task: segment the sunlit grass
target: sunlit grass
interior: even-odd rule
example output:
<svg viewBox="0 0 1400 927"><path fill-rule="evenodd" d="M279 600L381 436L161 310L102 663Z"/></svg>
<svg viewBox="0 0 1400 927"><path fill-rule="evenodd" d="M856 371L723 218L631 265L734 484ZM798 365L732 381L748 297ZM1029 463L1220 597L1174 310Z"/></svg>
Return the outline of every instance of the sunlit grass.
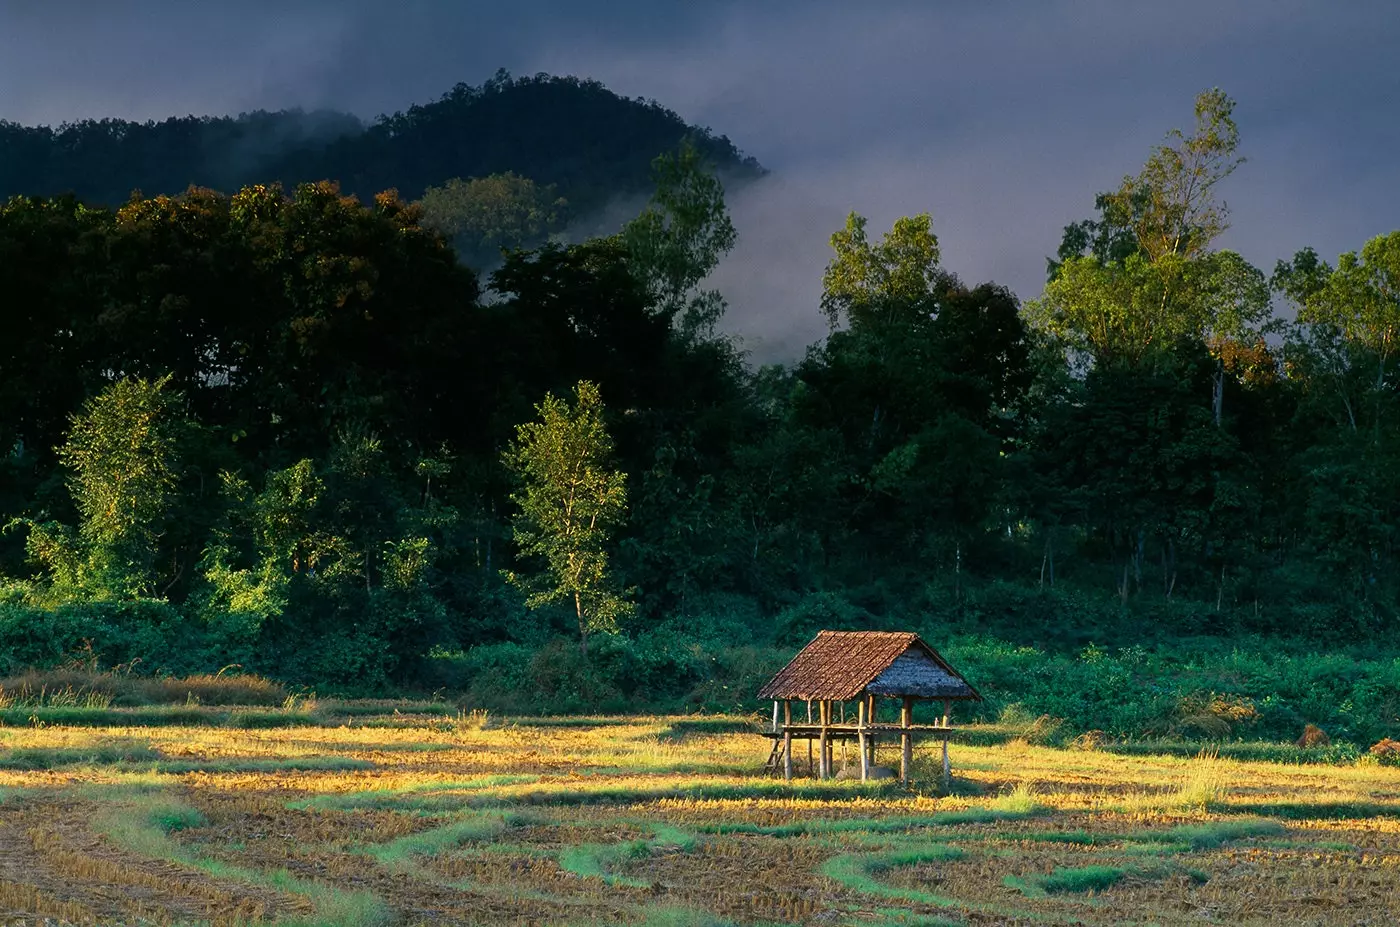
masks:
<svg viewBox="0 0 1400 927"><path fill-rule="evenodd" d="M954 789L943 794L936 746L916 757L914 785L776 778L761 773L767 742L746 732L744 719L558 719L561 723L450 713L421 702L418 712L320 702L315 712L343 711L344 723L237 728L204 724L133 725L128 712L108 711L106 725L0 727L0 817L32 813L30 829L57 807L135 860L164 860L229 891L279 892L314 914L282 912L280 923L349 924L456 922L719 924L800 923L947 924L972 911L983 920L1103 923L1153 922L1153 907L1174 893L1196 893L1221 922L1266 924L1288 919L1253 915L1261 897L1286 907L1290 878L1327 904L1350 904L1373 922L1387 922L1385 880L1400 864L1400 790L1393 770L1375 765L1330 766L1069 749L1018 742L952 745ZM1216 878L1244 858L1269 887L1247 896L1238 879ZM256 709L284 716L305 712L301 705Z"/></svg>

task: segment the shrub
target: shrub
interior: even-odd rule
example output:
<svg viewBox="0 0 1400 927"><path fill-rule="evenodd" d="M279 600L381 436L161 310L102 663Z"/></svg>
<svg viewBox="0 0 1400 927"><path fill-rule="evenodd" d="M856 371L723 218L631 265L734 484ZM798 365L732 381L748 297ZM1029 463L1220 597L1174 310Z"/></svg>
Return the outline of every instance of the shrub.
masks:
<svg viewBox="0 0 1400 927"><path fill-rule="evenodd" d="M1320 728L1312 724L1307 724L1301 737L1297 740L1296 745L1301 748L1326 747L1331 745L1331 741L1327 734Z"/></svg>
<svg viewBox="0 0 1400 927"><path fill-rule="evenodd" d="M1369 748L1368 753L1376 758L1382 765L1389 765L1400 766L1400 741L1389 738L1384 738Z"/></svg>

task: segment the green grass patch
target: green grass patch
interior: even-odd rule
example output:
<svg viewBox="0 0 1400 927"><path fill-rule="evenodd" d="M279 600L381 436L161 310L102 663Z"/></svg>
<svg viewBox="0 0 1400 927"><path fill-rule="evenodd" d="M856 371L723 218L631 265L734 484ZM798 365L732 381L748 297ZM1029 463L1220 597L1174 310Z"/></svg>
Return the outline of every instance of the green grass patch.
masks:
<svg viewBox="0 0 1400 927"><path fill-rule="evenodd" d="M1044 812L1042 808L1036 807L1029 810L1002 810L987 808L942 812L931 815L900 817L801 821L778 825L761 825L745 822L726 823L696 826L697 831L719 835L730 834L760 835L784 838L797 836L860 833L881 834L910 832L923 828L949 827L1023 819Z"/></svg>
<svg viewBox="0 0 1400 927"><path fill-rule="evenodd" d="M500 814L474 813L466 817L436 828L396 839L388 843L367 847L366 852L379 863L390 866L400 865L414 856L433 856L456 848L469 843L493 840L506 829L507 823Z"/></svg>
<svg viewBox="0 0 1400 927"><path fill-rule="evenodd" d="M895 888L879 881L879 876L890 869L930 862L946 862L961 859L965 854L961 849L944 845L930 845L921 847L911 847L884 853L854 853L840 854L829 859L818 868L818 873L851 889L870 896L947 907L958 903L953 899L916 889Z"/></svg>
<svg viewBox="0 0 1400 927"><path fill-rule="evenodd" d="M1207 751L1221 758L1239 761L1264 762L1283 764L1335 765L1353 763L1361 754L1354 744L1340 743L1318 748L1299 748L1295 744L1266 741L1240 742L1152 740L1138 740L1106 744L1096 748L1103 752L1133 756L1173 756L1193 758Z"/></svg>
<svg viewBox="0 0 1400 927"><path fill-rule="evenodd" d="M716 917L709 913L689 908L672 906L657 906L646 909L640 927L739 927L737 922Z"/></svg>
<svg viewBox="0 0 1400 927"><path fill-rule="evenodd" d="M611 885L622 885L634 887L647 887L651 883L615 873L611 870L629 860L646 859L656 850L671 849L687 852L693 850L696 840L694 835L670 825L648 822L635 822L640 826L651 830L651 838L608 844L587 844L571 847L559 853L558 862L561 868L578 876L599 878Z"/></svg>
<svg viewBox="0 0 1400 927"><path fill-rule="evenodd" d="M1232 841L1257 837L1276 836L1285 832L1285 828L1277 822L1265 820L1239 820L1183 825L1160 831L1139 831L1125 835L1125 839L1146 842L1184 845L1193 850L1213 849Z"/></svg>
<svg viewBox="0 0 1400 927"><path fill-rule="evenodd" d="M320 713L328 716L351 718L402 715L424 717L454 716L458 709L444 702L373 700L347 701L337 700L328 700L321 703Z"/></svg>
<svg viewBox="0 0 1400 927"><path fill-rule="evenodd" d="M1133 870L1101 865L1092 865L1083 867L1065 868L1057 867L1051 874L1019 877L1007 875L1002 882L1008 887L1014 889L1031 898L1043 897L1048 894L1071 893L1084 893L1104 890L1117 883L1130 874Z"/></svg>
<svg viewBox="0 0 1400 927"><path fill-rule="evenodd" d="M153 763L161 760L161 755L144 741L114 739L101 741L80 747L44 748L17 748L0 751L0 769L25 770L49 770L76 767L144 763Z"/></svg>
<svg viewBox="0 0 1400 927"><path fill-rule="evenodd" d="M390 911L379 898L366 891L351 891L298 877L284 870L267 873L205 858L193 849L171 839L172 832L204 825L205 821L198 811L149 783L138 780L116 786L104 786L96 789L110 801L106 810L94 820L95 828L124 848L149 858L169 860L200 870L213 877L271 888L307 899L316 910L315 916L278 921L281 927L383 927L391 921Z"/></svg>
<svg viewBox="0 0 1400 927"><path fill-rule="evenodd" d="M399 811L438 812L456 810L466 806L476 792L499 787L537 782L542 778L535 774L496 774L443 783L432 783L395 789L370 790L340 794L325 795L289 802L287 807L294 810L395 810Z"/></svg>

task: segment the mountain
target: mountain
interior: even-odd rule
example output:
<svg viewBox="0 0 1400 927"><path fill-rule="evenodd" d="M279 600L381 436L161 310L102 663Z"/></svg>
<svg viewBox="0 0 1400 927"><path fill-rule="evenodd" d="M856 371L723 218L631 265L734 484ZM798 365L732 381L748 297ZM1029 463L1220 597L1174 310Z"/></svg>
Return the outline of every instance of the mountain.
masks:
<svg viewBox="0 0 1400 927"><path fill-rule="evenodd" d="M72 193L88 203L117 206L137 190L148 196L177 193L193 185L228 191L253 183L336 180L344 191L366 198L391 187L410 200L451 178L483 176L510 171L556 190L574 216L588 213L615 195L649 190L651 159L688 138L725 174L738 178L758 176L763 169L724 136L690 124L655 101L619 96L597 81L548 75L514 78L502 70L479 87L459 84L439 99L365 124L358 117L340 112L265 111L218 117L179 117L142 123L113 119L89 120L54 127L28 127L0 120L0 197Z"/></svg>

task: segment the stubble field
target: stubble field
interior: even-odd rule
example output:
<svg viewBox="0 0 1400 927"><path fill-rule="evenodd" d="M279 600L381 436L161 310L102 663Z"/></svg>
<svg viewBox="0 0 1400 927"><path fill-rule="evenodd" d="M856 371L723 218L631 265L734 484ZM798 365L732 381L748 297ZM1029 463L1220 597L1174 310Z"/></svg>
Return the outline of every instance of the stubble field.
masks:
<svg viewBox="0 0 1400 927"><path fill-rule="evenodd" d="M0 924L271 924L294 925L535 924L1389 924L1400 920L1400 770L1379 766L1291 765L1044 748L1016 741L990 746L953 745L953 794L939 795L934 744L916 758L916 786L800 779L789 785L762 773L767 744L734 718L497 719L411 704L343 703L311 711L97 710L0 727Z"/></svg>

